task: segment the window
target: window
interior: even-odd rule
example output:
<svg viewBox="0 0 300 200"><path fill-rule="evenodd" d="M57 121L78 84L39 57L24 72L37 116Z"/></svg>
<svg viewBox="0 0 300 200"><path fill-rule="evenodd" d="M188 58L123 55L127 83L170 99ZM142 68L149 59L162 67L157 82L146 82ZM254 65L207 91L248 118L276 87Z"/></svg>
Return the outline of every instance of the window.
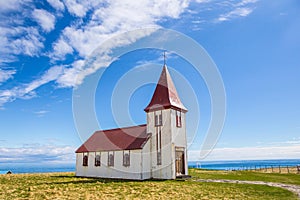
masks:
<svg viewBox="0 0 300 200"><path fill-rule="evenodd" d="M178 127L182 127L181 113L181 111L176 111L176 126Z"/></svg>
<svg viewBox="0 0 300 200"><path fill-rule="evenodd" d="M161 165L162 164L161 153L162 152L157 152L157 165Z"/></svg>
<svg viewBox="0 0 300 200"><path fill-rule="evenodd" d="M162 126L162 112L160 110L160 113L156 114L155 112L155 126Z"/></svg>
<svg viewBox="0 0 300 200"><path fill-rule="evenodd" d="M108 166L114 166L114 152L108 152Z"/></svg>
<svg viewBox="0 0 300 200"><path fill-rule="evenodd" d="M161 131L161 127L156 127L156 143L157 159L157 165L161 165L161 156L162 142Z"/></svg>
<svg viewBox="0 0 300 200"><path fill-rule="evenodd" d="M95 166L101 166L101 156L100 155L96 155L95 158Z"/></svg>
<svg viewBox="0 0 300 200"><path fill-rule="evenodd" d="M130 151L127 152L123 151L123 166L127 167L130 166Z"/></svg>
<svg viewBox="0 0 300 200"><path fill-rule="evenodd" d="M84 155L83 158L83 166L88 166L88 155Z"/></svg>

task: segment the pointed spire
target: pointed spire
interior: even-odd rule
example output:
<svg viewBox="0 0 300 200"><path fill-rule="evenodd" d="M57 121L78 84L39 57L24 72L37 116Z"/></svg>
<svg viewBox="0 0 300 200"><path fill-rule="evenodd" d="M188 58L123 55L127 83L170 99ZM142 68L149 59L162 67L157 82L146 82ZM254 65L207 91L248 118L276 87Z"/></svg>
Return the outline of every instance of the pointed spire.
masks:
<svg viewBox="0 0 300 200"><path fill-rule="evenodd" d="M163 109L171 108L185 112L187 112L187 110L183 104L182 103L179 97L173 82L166 66L165 64L164 66L155 90L151 100L148 106L144 109L145 111L146 112Z"/></svg>

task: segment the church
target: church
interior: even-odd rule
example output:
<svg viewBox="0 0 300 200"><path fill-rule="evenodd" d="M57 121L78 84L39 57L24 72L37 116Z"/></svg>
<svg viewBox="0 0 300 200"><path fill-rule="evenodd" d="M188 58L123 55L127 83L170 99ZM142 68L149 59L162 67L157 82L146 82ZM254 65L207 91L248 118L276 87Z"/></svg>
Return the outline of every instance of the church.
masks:
<svg viewBox="0 0 300 200"><path fill-rule="evenodd" d="M90 177L109 178L139 180L152 179L174 179L188 175L187 156L186 121L186 114L187 110L181 101L179 97L166 65L164 65L153 95L151 101L144 110L147 118L147 123L142 125L105 130L96 131L93 135L76 150L76 176L83 177Z"/></svg>

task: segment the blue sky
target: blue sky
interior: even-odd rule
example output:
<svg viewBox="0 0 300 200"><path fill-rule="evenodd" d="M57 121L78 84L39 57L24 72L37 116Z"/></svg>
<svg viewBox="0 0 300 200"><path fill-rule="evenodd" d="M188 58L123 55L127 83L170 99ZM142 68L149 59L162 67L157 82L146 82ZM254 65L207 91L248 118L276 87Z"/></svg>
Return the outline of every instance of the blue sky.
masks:
<svg viewBox="0 0 300 200"><path fill-rule="evenodd" d="M300 3L295 0L232 0L224 1L194 0L155 1L145 0L136 2L128 0L118 2L104 1L49 0L45 1L23 0L0 1L0 162L5 163L17 162L74 163L74 151L82 143L73 119L72 106L73 89L77 87L96 71L83 69L85 61L93 51L109 39L124 32L148 27L173 29L186 35L201 44L216 64L223 80L226 91L227 113L223 131L214 150L206 159L213 160L282 158L300 158L300 95L299 91L300 79L300 25ZM130 72L137 73L136 79L151 75L157 81L163 62L161 49L141 49L107 61L105 70L97 88L95 99L95 111L102 128L113 128L121 124L115 122L111 107L112 103L122 103L122 97L112 100L112 94L121 79ZM188 125L189 140L189 160L198 160L199 151L209 125L210 117L210 96L204 81L187 61L174 53L167 52L167 63L179 93L186 107L190 109ZM132 120L120 125L129 125L142 124L146 121L143 109L149 101L156 85L149 83L138 88L127 101L129 114ZM197 114L193 107L188 91L193 91L199 107L200 117L199 129L195 128L197 124L192 117ZM186 90L183 81L192 90ZM131 84L127 81L123 87Z"/></svg>

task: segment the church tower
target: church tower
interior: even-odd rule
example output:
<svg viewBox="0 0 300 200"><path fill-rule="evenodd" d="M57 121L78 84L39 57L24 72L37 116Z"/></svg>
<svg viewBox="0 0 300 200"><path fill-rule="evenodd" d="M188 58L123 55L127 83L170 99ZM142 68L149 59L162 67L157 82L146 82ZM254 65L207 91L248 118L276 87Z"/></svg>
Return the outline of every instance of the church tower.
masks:
<svg viewBox="0 0 300 200"><path fill-rule="evenodd" d="M144 110L147 114L147 133L151 133L150 144L150 168L151 178L164 179L174 179L180 176L188 175L187 154L186 125L186 114L187 110L181 101L179 97L166 65L164 64L160 77L151 100L148 106Z"/></svg>

